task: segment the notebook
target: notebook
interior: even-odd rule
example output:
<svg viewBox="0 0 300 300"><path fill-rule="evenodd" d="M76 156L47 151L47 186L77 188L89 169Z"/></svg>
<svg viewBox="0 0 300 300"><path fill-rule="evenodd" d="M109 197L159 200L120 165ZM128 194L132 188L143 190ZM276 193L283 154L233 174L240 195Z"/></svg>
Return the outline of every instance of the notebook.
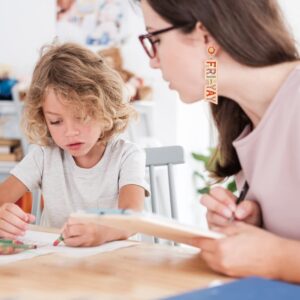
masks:
<svg viewBox="0 0 300 300"><path fill-rule="evenodd" d="M202 237L217 239L222 238L224 234L203 228L183 224L173 219L163 217L149 213L141 213L124 210L119 213L109 213L101 214L96 211L89 213L80 212L71 214L71 218L84 223L89 223L93 222L118 229L122 230L126 230L153 236L160 238L174 241L180 243L188 243L189 238Z"/></svg>
<svg viewBox="0 0 300 300"><path fill-rule="evenodd" d="M215 287L197 290L167 298L164 300L194 300L198 299L205 300L300 300L300 285L291 284L280 281L270 280L257 277L249 277L244 279L238 280Z"/></svg>

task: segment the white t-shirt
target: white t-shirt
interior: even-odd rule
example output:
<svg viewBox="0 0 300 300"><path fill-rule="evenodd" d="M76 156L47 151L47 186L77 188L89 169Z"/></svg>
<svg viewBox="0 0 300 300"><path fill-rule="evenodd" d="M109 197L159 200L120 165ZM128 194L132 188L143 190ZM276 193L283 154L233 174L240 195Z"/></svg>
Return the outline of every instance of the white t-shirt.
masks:
<svg viewBox="0 0 300 300"><path fill-rule="evenodd" d="M77 166L72 156L67 152L56 146L46 147L34 145L29 152L24 158L10 173L16 177L31 191L41 188L44 201L44 208L42 213L41 222L41 226L61 227L66 221L71 212L92 208L118 208L118 197L120 188L126 185L131 184L139 185L145 189L145 194L148 195L149 188L145 180L145 153L134 144L121 139L112 139L107 145L102 158L94 167L86 169Z"/></svg>

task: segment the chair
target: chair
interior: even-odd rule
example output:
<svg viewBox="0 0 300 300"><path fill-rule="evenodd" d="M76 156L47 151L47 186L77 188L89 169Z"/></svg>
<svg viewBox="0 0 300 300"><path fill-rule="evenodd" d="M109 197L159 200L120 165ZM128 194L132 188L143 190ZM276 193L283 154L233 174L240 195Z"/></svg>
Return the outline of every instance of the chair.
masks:
<svg viewBox="0 0 300 300"><path fill-rule="evenodd" d="M168 146L166 147L145 148L146 156L146 166L149 170L150 187L151 195L151 204L153 213L158 213L157 197L157 193L156 178L155 168L161 166L167 166L169 195L171 216L172 218L176 219L178 218L176 197L175 192L173 165L185 163L184 156L184 151L183 147L179 146Z"/></svg>

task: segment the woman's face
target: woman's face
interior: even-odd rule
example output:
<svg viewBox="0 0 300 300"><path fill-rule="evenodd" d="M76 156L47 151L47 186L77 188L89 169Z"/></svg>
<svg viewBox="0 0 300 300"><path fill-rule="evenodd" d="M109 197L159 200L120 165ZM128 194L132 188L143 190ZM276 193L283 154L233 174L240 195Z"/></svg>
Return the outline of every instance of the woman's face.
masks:
<svg viewBox="0 0 300 300"><path fill-rule="evenodd" d="M150 59L150 66L153 68L159 68L162 72L163 77L169 84L170 89L176 90L179 94L183 102L187 103L191 103L204 98L204 62L207 57L203 35L197 30L189 34L183 34L179 29L175 29L161 34L154 37L160 41L155 44L157 51L155 58ZM163 19L151 8L146 0L142 0L141 3L144 19L147 31L151 32L163 29L173 25Z"/></svg>

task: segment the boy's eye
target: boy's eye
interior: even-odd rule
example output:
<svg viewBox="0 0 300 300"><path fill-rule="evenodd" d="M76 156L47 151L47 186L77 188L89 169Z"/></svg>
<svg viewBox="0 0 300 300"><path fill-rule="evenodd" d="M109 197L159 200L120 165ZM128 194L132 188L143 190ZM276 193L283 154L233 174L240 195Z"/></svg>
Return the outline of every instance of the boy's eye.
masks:
<svg viewBox="0 0 300 300"><path fill-rule="evenodd" d="M49 121L50 125L57 125L61 123L61 121L59 120L55 121Z"/></svg>

